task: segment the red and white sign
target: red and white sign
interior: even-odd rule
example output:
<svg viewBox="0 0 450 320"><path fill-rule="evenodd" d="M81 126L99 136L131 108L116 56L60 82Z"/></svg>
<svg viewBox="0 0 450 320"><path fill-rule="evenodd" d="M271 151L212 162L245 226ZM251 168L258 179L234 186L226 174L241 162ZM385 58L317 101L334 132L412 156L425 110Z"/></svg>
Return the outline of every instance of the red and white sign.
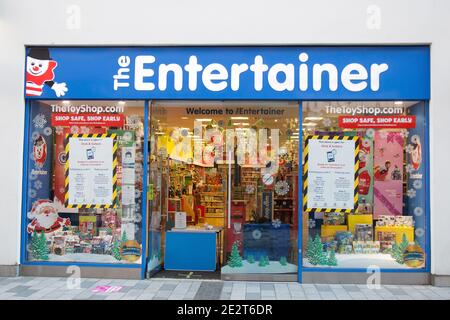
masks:
<svg viewBox="0 0 450 320"><path fill-rule="evenodd" d="M71 126L75 125L80 126L91 126L114 127L122 127L124 124L124 114L72 114L58 113L54 113L51 118L52 126Z"/></svg>
<svg viewBox="0 0 450 320"><path fill-rule="evenodd" d="M403 116L339 116L339 127L344 128L416 128L416 116L407 116L401 115Z"/></svg>

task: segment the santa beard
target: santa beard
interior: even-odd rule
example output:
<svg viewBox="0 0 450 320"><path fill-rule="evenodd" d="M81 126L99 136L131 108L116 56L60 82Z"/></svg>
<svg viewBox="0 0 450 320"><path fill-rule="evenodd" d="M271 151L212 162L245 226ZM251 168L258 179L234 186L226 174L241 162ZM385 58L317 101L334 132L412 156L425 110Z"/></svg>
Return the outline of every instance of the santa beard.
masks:
<svg viewBox="0 0 450 320"><path fill-rule="evenodd" d="M56 221L58 217L59 216L55 213L52 213L47 216L44 214L35 217L40 227L47 229L51 227Z"/></svg>

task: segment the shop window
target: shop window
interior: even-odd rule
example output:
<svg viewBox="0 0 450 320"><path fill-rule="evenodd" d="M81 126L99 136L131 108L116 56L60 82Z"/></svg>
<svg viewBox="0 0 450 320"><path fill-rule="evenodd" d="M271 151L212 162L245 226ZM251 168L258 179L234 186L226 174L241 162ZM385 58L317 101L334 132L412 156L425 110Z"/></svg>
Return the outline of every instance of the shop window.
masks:
<svg viewBox="0 0 450 320"><path fill-rule="evenodd" d="M378 267L382 269L425 269L427 240L426 193L426 154L425 135L426 125L425 110L426 102L399 101L371 102L303 102L303 236L303 267L356 268Z"/></svg>
<svg viewBox="0 0 450 320"><path fill-rule="evenodd" d="M100 263L141 263L141 222L142 218L141 205L143 161L143 102L132 101L30 101L29 142L24 151L29 154L26 176L27 195L25 233L27 241L26 256L28 261L87 262Z"/></svg>
<svg viewBox="0 0 450 320"><path fill-rule="evenodd" d="M192 241L195 232L218 230L218 236L211 248L217 250L217 257L212 256L212 269L224 274L245 273L297 273L298 195L298 150L299 138L298 103L254 103L230 102L226 103L208 102L189 103L173 102L161 102L151 106L150 146L150 183L153 194L150 230L150 253L149 270L160 268L179 270L199 270L199 260L206 260L207 252L197 252L204 249L185 245L179 240L175 251L172 237L176 231L184 230L183 236L177 235L177 239Z"/></svg>

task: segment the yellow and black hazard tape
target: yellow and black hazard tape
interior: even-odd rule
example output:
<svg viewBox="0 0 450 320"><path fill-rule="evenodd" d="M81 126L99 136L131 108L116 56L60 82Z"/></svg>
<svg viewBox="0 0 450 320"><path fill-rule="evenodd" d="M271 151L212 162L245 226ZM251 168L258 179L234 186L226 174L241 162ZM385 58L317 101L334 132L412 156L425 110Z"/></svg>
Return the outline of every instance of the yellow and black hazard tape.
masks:
<svg viewBox="0 0 450 320"><path fill-rule="evenodd" d="M118 163L117 154L118 145L117 134L66 134L65 139L65 151L66 155L65 172L65 198L64 205L66 208L87 209L112 208L116 208L118 203L117 178L117 167ZM102 204L69 204L69 164L70 158L69 154L70 146L70 138L113 138L113 160L112 164L113 174L112 180L113 184L113 189L112 200L110 205Z"/></svg>
<svg viewBox="0 0 450 320"><path fill-rule="evenodd" d="M303 152L303 174L302 178L303 184L303 212L328 212L349 213L353 212L356 213L358 208L358 195L359 173L358 175L359 167L359 136L347 136L339 135L341 136L333 135L310 135L305 137L305 144ZM307 203L308 179L308 167L309 145L309 139L326 140L338 140L355 141L355 148L354 157L355 161L354 168L354 206L353 210L351 209L329 208L308 208Z"/></svg>

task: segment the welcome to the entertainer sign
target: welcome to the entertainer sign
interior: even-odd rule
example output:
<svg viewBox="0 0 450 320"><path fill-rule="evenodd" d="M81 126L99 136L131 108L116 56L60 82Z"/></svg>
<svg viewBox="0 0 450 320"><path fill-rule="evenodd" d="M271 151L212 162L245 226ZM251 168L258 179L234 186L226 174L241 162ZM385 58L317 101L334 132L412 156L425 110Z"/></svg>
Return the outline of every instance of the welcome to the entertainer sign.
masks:
<svg viewBox="0 0 450 320"><path fill-rule="evenodd" d="M66 91L57 97L85 99L93 98L116 99L346 99L428 99L430 94L429 75L429 46L396 46L394 47L212 47L76 48L48 48L52 61L56 62L52 81L56 83L64 82ZM57 98L51 87L43 85L40 95L28 98Z"/></svg>

